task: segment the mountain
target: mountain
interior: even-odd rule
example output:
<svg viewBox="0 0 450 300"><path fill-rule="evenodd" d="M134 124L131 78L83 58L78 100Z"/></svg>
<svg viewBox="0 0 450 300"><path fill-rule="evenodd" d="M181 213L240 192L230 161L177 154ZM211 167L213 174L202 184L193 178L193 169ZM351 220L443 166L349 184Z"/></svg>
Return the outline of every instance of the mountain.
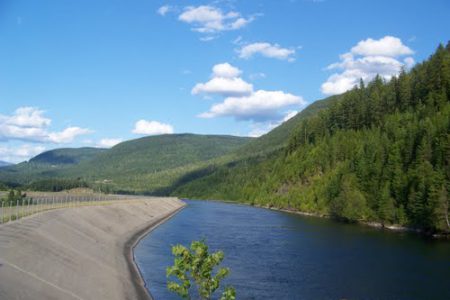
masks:
<svg viewBox="0 0 450 300"><path fill-rule="evenodd" d="M72 187L78 183L73 180L78 180L80 185L88 184L93 187L109 191L151 193L168 185L181 174L202 166L204 162L223 155L240 147L251 140L250 138L229 136L184 134L173 134L169 135L151 136L124 142L109 149L86 148L68 149L58 149L45 152L33 158L28 162L5 168L0 171L0 181L14 185L18 184L25 185L33 183L32 187L38 189L45 189L57 185L60 190L61 180Z"/></svg>
<svg viewBox="0 0 450 300"><path fill-rule="evenodd" d="M81 148L66 148L56 149L44 152L32 158L29 162L35 164L61 165L73 165L78 164L84 161L90 160L99 154L106 151L106 149L87 147Z"/></svg>
<svg viewBox="0 0 450 300"><path fill-rule="evenodd" d="M13 164L8 162L2 161L0 161L0 168L3 167L12 165Z"/></svg>
<svg viewBox="0 0 450 300"><path fill-rule="evenodd" d="M351 221L376 222L383 224L399 224L430 232L450 232L449 211L450 183L450 43L445 47L441 45L427 61L418 64L408 73L404 72L387 82L378 77L366 86L362 85L335 98L328 107L302 119L300 123L280 133L282 126L238 150L244 152L245 147L255 153L268 141L266 147L275 150L256 155L243 155L231 162L215 166L201 176L185 175L186 180L175 186L172 194L180 197L233 200L252 204L313 213ZM276 150L277 142L282 146Z"/></svg>
<svg viewBox="0 0 450 300"><path fill-rule="evenodd" d="M0 173L0 182L3 182L13 186L29 183L33 181L49 178L58 178L65 170L74 166L84 161L88 161L92 159L97 155L108 150L97 148L84 147L82 148L66 148L56 149L44 152L38 155L26 162L8 166L1 168Z"/></svg>
<svg viewBox="0 0 450 300"><path fill-rule="evenodd" d="M260 154L269 153L281 148L287 146L291 133L303 120L316 114L339 100L339 96L333 96L322 100L315 101L293 117L262 136L251 141L233 152L239 158L258 155Z"/></svg>

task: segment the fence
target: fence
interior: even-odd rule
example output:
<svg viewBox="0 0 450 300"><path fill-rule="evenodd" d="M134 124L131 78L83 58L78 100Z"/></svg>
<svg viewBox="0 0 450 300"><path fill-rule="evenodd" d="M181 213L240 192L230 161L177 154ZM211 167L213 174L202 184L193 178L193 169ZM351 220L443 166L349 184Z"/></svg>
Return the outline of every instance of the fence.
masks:
<svg viewBox="0 0 450 300"><path fill-rule="evenodd" d="M70 208L93 205L104 205L113 203L113 201L141 198L140 196L107 195L54 195L50 196L45 196L28 197L17 200L9 201L1 200L0 215L0 224L11 222L30 215L49 210L65 208Z"/></svg>

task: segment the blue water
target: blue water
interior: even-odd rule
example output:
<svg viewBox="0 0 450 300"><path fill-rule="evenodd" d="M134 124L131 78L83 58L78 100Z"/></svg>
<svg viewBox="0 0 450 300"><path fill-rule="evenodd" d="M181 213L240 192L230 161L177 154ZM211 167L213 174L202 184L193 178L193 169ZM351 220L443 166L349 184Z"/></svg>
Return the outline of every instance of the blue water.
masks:
<svg viewBox="0 0 450 300"><path fill-rule="evenodd" d="M220 249L225 252L224 266L231 268L231 274L224 283L233 285L237 291L237 299L443 299L450 299L450 242L428 240L415 235L386 232L362 226L338 223L330 220L301 216L246 206L216 202L198 201L187 201L188 206L170 220L160 226L140 242L135 250L135 257L150 292L156 300L180 299L166 289L166 267L172 264L171 245L180 244L188 245L191 241L205 238L212 251Z"/></svg>

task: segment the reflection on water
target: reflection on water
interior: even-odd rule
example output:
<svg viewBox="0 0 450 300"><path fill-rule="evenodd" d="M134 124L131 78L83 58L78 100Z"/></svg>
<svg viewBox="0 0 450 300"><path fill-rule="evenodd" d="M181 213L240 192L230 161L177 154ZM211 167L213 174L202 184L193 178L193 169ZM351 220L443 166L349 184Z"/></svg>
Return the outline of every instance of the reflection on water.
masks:
<svg viewBox="0 0 450 300"><path fill-rule="evenodd" d="M212 251L220 249L226 253L223 265L231 268L231 274L224 284L234 285L239 299L450 299L450 242L427 240L411 234L401 234L381 231L363 226L337 223L330 220L296 215L240 205L203 201L187 201L189 205L169 221L163 224L141 241L135 250L136 260L152 295L156 300L165 299L179 299L166 290L165 268L172 264L171 245L179 243L187 245L193 240L205 238Z"/></svg>

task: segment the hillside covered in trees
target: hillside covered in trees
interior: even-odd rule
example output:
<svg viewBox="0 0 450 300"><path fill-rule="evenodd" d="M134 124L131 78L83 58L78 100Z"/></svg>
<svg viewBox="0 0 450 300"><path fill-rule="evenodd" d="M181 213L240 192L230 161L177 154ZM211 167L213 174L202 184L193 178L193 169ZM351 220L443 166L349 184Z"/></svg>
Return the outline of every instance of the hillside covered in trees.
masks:
<svg viewBox="0 0 450 300"><path fill-rule="evenodd" d="M27 162L0 169L0 181L7 185L40 190L59 190L72 187L90 187L109 192L158 194L201 199L220 199L320 214L351 221L379 222L383 224L399 224L429 231L449 232L450 150L450 44L439 47L429 59L387 82L378 77L367 85L362 82L351 91L313 103L297 115L266 134L256 139L227 136L208 136L181 134L147 137L122 143L108 150L87 148L77 149L58 149L41 154Z"/></svg>
<svg viewBox="0 0 450 300"><path fill-rule="evenodd" d="M9 167L5 167L0 170L0 181L12 187L20 187L25 189L59 191L66 188L83 187L89 187L106 192L139 193L154 193L170 185L180 176L195 169L205 167L207 161L221 156L242 146L251 140L251 138L214 135L173 134L171 135L151 136L124 142L109 149L86 148L64 149L57 149L45 152L33 158L29 162L25 162Z"/></svg>
<svg viewBox="0 0 450 300"><path fill-rule="evenodd" d="M399 224L429 231L450 231L449 216L450 170L450 43L446 46L440 45L434 54L426 61L417 65L408 72L404 72L387 82L378 77L366 86L361 82L360 86L339 96L327 109L322 110L299 123L290 134L288 144L269 153L245 158L218 167L204 176L177 186L174 195L192 198L234 200L254 204L315 213L353 221L374 221L386 224Z"/></svg>

